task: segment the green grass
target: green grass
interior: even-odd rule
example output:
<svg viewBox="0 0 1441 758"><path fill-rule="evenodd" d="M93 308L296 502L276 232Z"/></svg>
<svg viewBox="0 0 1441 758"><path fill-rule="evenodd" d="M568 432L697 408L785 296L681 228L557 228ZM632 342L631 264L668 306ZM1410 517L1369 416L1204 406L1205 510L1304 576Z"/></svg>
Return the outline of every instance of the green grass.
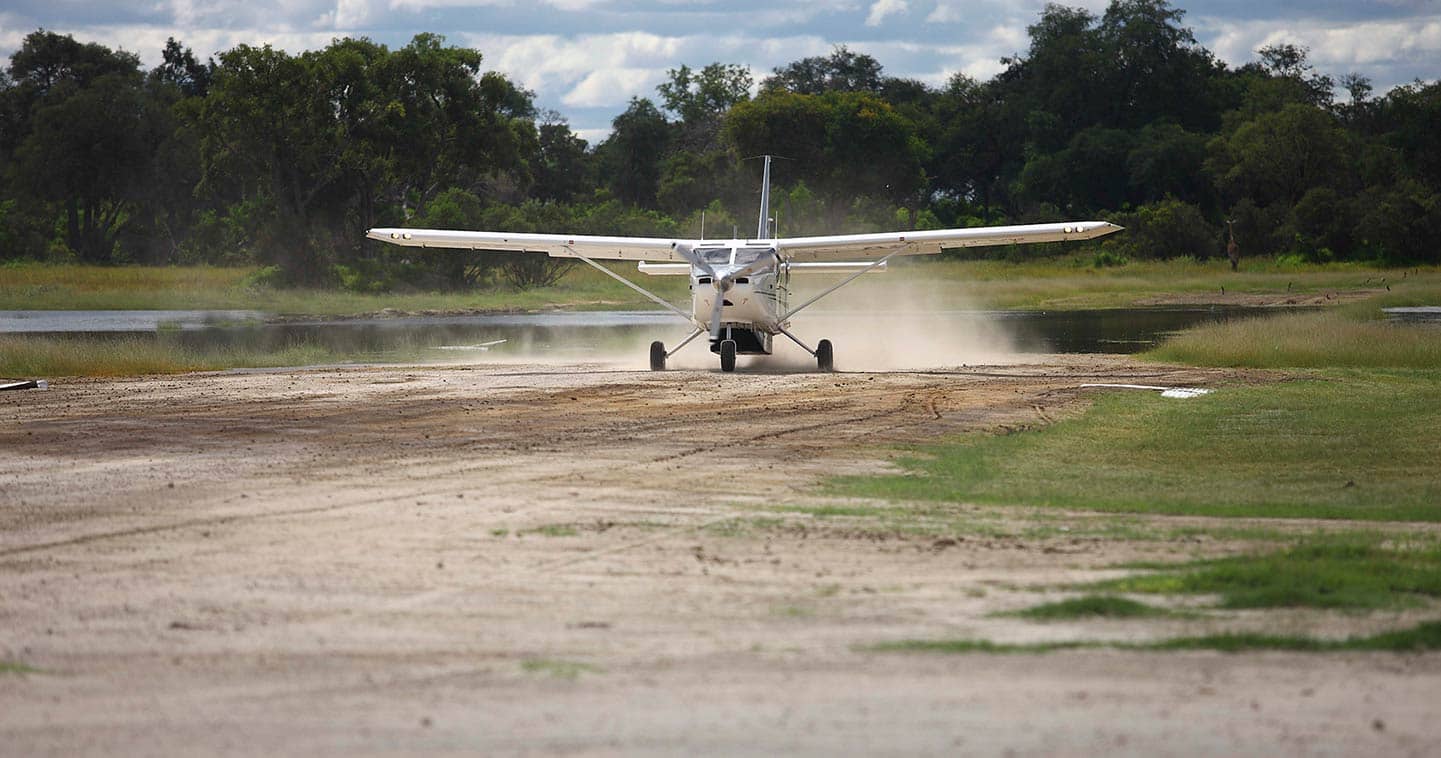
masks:
<svg viewBox="0 0 1441 758"><path fill-rule="evenodd" d="M1421 623L1414 627L1367 636L1353 637L1341 640L1328 640L1299 636L1279 636L1248 633L1235 633L1176 638L1148 643L1115 643L1076 641L1024 644L1007 644L971 639L943 640L904 640L868 646L865 650L877 652L930 653L955 654L980 653L1005 654L1041 653L1072 649L1097 648L1143 651L1213 650L1225 652L1273 651L1320 652L1368 651L1375 652L1421 652L1441 650L1441 621Z"/></svg>
<svg viewBox="0 0 1441 758"><path fill-rule="evenodd" d="M1171 339L1145 356L1150 359L1204 366L1236 366L1267 368L1380 368L1441 369L1441 331L1433 327L1358 320L1353 316L1367 311L1329 312L1283 314L1211 324L1193 329Z"/></svg>
<svg viewBox="0 0 1441 758"><path fill-rule="evenodd" d="M528 673L549 676L553 678L569 680L577 680L582 674L595 673L603 673L603 669L593 665L580 662L541 658L534 658L521 661L521 669Z"/></svg>
<svg viewBox="0 0 1441 758"><path fill-rule="evenodd" d="M1387 297L1395 304L1421 304L1416 293L1441 288L1441 268L1422 268L1402 281L1400 273L1351 263L1293 267L1261 259L1244 262L1242 272L1230 272L1225 261L1144 261L1099 271L1090 265L1091 255L1042 258L1021 263L925 259L897 260L890 272L858 281L858 296L872 300L903 292L902 303L913 303L918 292L932 294L938 302L993 308L1056 309L1118 307L1179 294L1230 293L1311 293L1374 287L1383 275L1394 287ZM247 288L244 283L254 268L47 265L24 263L0 266L0 308L34 310L67 309L250 309L282 314L353 315L392 309L403 311L481 311L568 308L653 308L652 303L589 267L579 266L568 272L556 286L523 291L500 287L469 293L422 292L369 295L332 290ZM615 264L615 270L675 301L686 297L686 280L681 277L649 277L638 274L632 264ZM796 277L797 295L820 291L832 277Z"/></svg>
<svg viewBox="0 0 1441 758"><path fill-rule="evenodd" d="M316 344L294 343L273 348L222 346L195 348L182 345L161 335L154 337L123 336L114 338L96 337L55 337L39 335L0 336L0 377L125 376L250 367L315 365L353 360L356 356L337 353Z"/></svg>
<svg viewBox="0 0 1441 758"><path fill-rule="evenodd" d="M1161 650L1213 650L1225 652L1240 652L1273 650L1284 651L1319 652L1371 651L1376 652L1420 652L1441 650L1441 622L1427 622L1410 628L1361 637L1354 637L1342 640L1325 640L1296 636L1280 636L1240 633L1177 638L1142 646L1138 649Z"/></svg>
<svg viewBox="0 0 1441 758"><path fill-rule="evenodd" d="M1160 566L1158 572L1105 582L1094 587L1119 592L1219 595L1220 607L1232 609L1294 607L1358 610L1414 606L1441 599L1441 544L1433 540L1398 545L1352 536L1311 541L1269 554L1228 557L1180 565Z"/></svg>
<svg viewBox="0 0 1441 758"><path fill-rule="evenodd" d="M968 436L950 443L919 448L919 454L899 461L909 472L899 475L841 478L828 485L834 494L897 500L1017 504L1115 512L1228 517L1316 518L1373 521L1441 521L1441 481L1436 450L1441 450L1441 372L1436 371L1336 372L1306 380L1247 387L1227 387L1198 399L1174 400L1143 392L1102 393L1085 415L1039 430L1000 436Z"/></svg>
<svg viewBox="0 0 1441 758"><path fill-rule="evenodd" d="M1110 595L1089 595L1040 605L1009 614L1035 620L1059 620L1104 618L1111 619L1160 617L1172 615L1171 611L1124 598Z"/></svg>
<svg viewBox="0 0 1441 758"><path fill-rule="evenodd" d="M1058 310L1124 307L1178 297L1203 298L1220 295L1223 287L1228 295L1285 295L1304 296L1364 289L1381 289L1380 279L1386 278L1393 291L1379 293L1387 304L1437 304L1436 299L1425 303L1426 293L1441 289L1441 267L1422 267L1401 280L1402 272L1353 263L1293 266L1267 259L1244 260L1240 272L1231 272L1226 260L1196 261L1186 259L1133 262L1121 267L1098 269L1091 265L1091 255L1072 255L1019 262L912 259L894 261L891 272L863 279L855 285L869 301L886 302L887 292L905 302L963 303L973 307Z"/></svg>
<svg viewBox="0 0 1441 758"><path fill-rule="evenodd" d="M753 517L751 518L732 518L706 524L700 530L706 534L719 537L732 538L745 538L752 537L760 533L773 532L784 528L786 523L783 519L766 517Z"/></svg>
<svg viewBox="0 0 1441 758"><path fill-rule="evenodd" d="M1100 643L1077 641L1046 643L1015 644L1011 643L997 643L986 640L966 639L951 639L947 640L904 640L880 643L862 648L870 652L934 653L953 654L982 653L1001 654L1034 653L1043 653L1064 650L1101 647Z"/></svg>
<svg viewBox="0 0 1441 758"><path fill-rule="evenodd" d="M290 315L359 315L391 310L406 312L435 311L455 312L533 310L556 308L653 308L654 304L588 266L574 267L556 286L522 291L502 286L474 292L427 292L363 294L331 289L279 289L246 287L245 283L253 268L48 265L40 264L0 265L0 309L33 310L198 309L243 309ZM684 277L646 277L637 273L634 264L616 264L615 270L634 279L645 279L648 286L667 297L680 298L687 291Z"/></svg>
<svg viewBox="0 0 1441 758"><path fill-rule="evenodd" d="M580 533L574 524L564 523L562 524L554 524L544 525L519 532L521 536L534 534L549 537L569 537L576 536Z"/></svg>
<svg viewBox="0 0 1441 758"><path fill-rule="evenodd" d="M19 662L3 660L0 660L0 676L9 674L18 675L40 673L40 670Z"/></svg>

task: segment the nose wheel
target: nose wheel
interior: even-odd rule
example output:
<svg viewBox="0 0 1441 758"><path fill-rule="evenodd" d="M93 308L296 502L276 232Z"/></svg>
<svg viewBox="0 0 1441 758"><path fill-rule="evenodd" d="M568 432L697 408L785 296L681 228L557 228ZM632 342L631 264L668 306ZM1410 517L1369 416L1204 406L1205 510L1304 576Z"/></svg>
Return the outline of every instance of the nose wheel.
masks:
<svg viewBox="0 0 1441 758"><path fill-rule="evenodd" d="M734 340L727 339L722 341L720 345L720 356L721 370L724 372L734 372L736 365L736 352L737 346Z"/></svg>

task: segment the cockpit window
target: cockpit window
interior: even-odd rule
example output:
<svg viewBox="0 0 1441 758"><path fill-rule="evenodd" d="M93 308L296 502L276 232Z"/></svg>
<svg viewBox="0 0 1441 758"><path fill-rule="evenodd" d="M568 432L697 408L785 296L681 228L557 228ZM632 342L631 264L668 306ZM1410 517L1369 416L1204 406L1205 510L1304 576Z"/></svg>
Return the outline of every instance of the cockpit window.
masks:
<svg viewBox="0 0 1441 758"><path fill-rule="evenodd" d="M726 264L730 262L730 256L731 252L730 248L703 248L696 251L702 259L711 264Z"/></svg>
<svg viewBox="0 0 1441 758"><path fill-rule="evenodd" d="M762 256L769 253L771 249L768 247L743 247L736 250L735 264L740 265L745 265L753 262Z"/></svg>

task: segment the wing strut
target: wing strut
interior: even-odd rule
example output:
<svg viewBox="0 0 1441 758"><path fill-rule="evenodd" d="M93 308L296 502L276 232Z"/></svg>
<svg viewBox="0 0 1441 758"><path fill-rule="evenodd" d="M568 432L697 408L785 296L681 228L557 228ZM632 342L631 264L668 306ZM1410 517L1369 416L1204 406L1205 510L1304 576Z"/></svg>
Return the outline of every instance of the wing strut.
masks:
<svg viewBox="0 0 1441 758"><path fill-rule="evenodd" d="M842 281L808 300L799 306L790 310L778 320L781 324L785 322L798 312L818 301L827 295L839 289L862 275L871 271L885 264L896 253L892 253L881 258Z"/></svg>
<svg viewBox="0 0 1441 758"><path fill-rule="evenodd" d="M693 320L693 316L654 294L642 288L578 252L574 248L566 247L572 255L656 303L675 313L688 322Z"/></svg>
<svg viewBox="0 0 1441 758"><path fill-rule="evenodd" d="M789 338L807 352L814 357L817 355L816 351L812 349L786 329L778 326L780 333Z"/></svg>

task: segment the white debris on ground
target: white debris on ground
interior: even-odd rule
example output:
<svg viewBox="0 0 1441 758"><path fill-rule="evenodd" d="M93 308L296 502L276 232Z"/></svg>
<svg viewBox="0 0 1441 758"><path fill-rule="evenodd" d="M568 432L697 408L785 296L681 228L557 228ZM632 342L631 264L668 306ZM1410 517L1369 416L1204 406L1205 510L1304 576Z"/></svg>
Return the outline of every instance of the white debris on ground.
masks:
<svg viewBox="0 0 1441 758"><path fill-rule="evenodd" d="M1213 390L1202 388L1178 387L1169 387L1129 384L1090 383L1080 385L1081 388L1104 388L1131 389L1159 391L1163 397L1183 399L1193 398L1210 394Z"/></svg>

